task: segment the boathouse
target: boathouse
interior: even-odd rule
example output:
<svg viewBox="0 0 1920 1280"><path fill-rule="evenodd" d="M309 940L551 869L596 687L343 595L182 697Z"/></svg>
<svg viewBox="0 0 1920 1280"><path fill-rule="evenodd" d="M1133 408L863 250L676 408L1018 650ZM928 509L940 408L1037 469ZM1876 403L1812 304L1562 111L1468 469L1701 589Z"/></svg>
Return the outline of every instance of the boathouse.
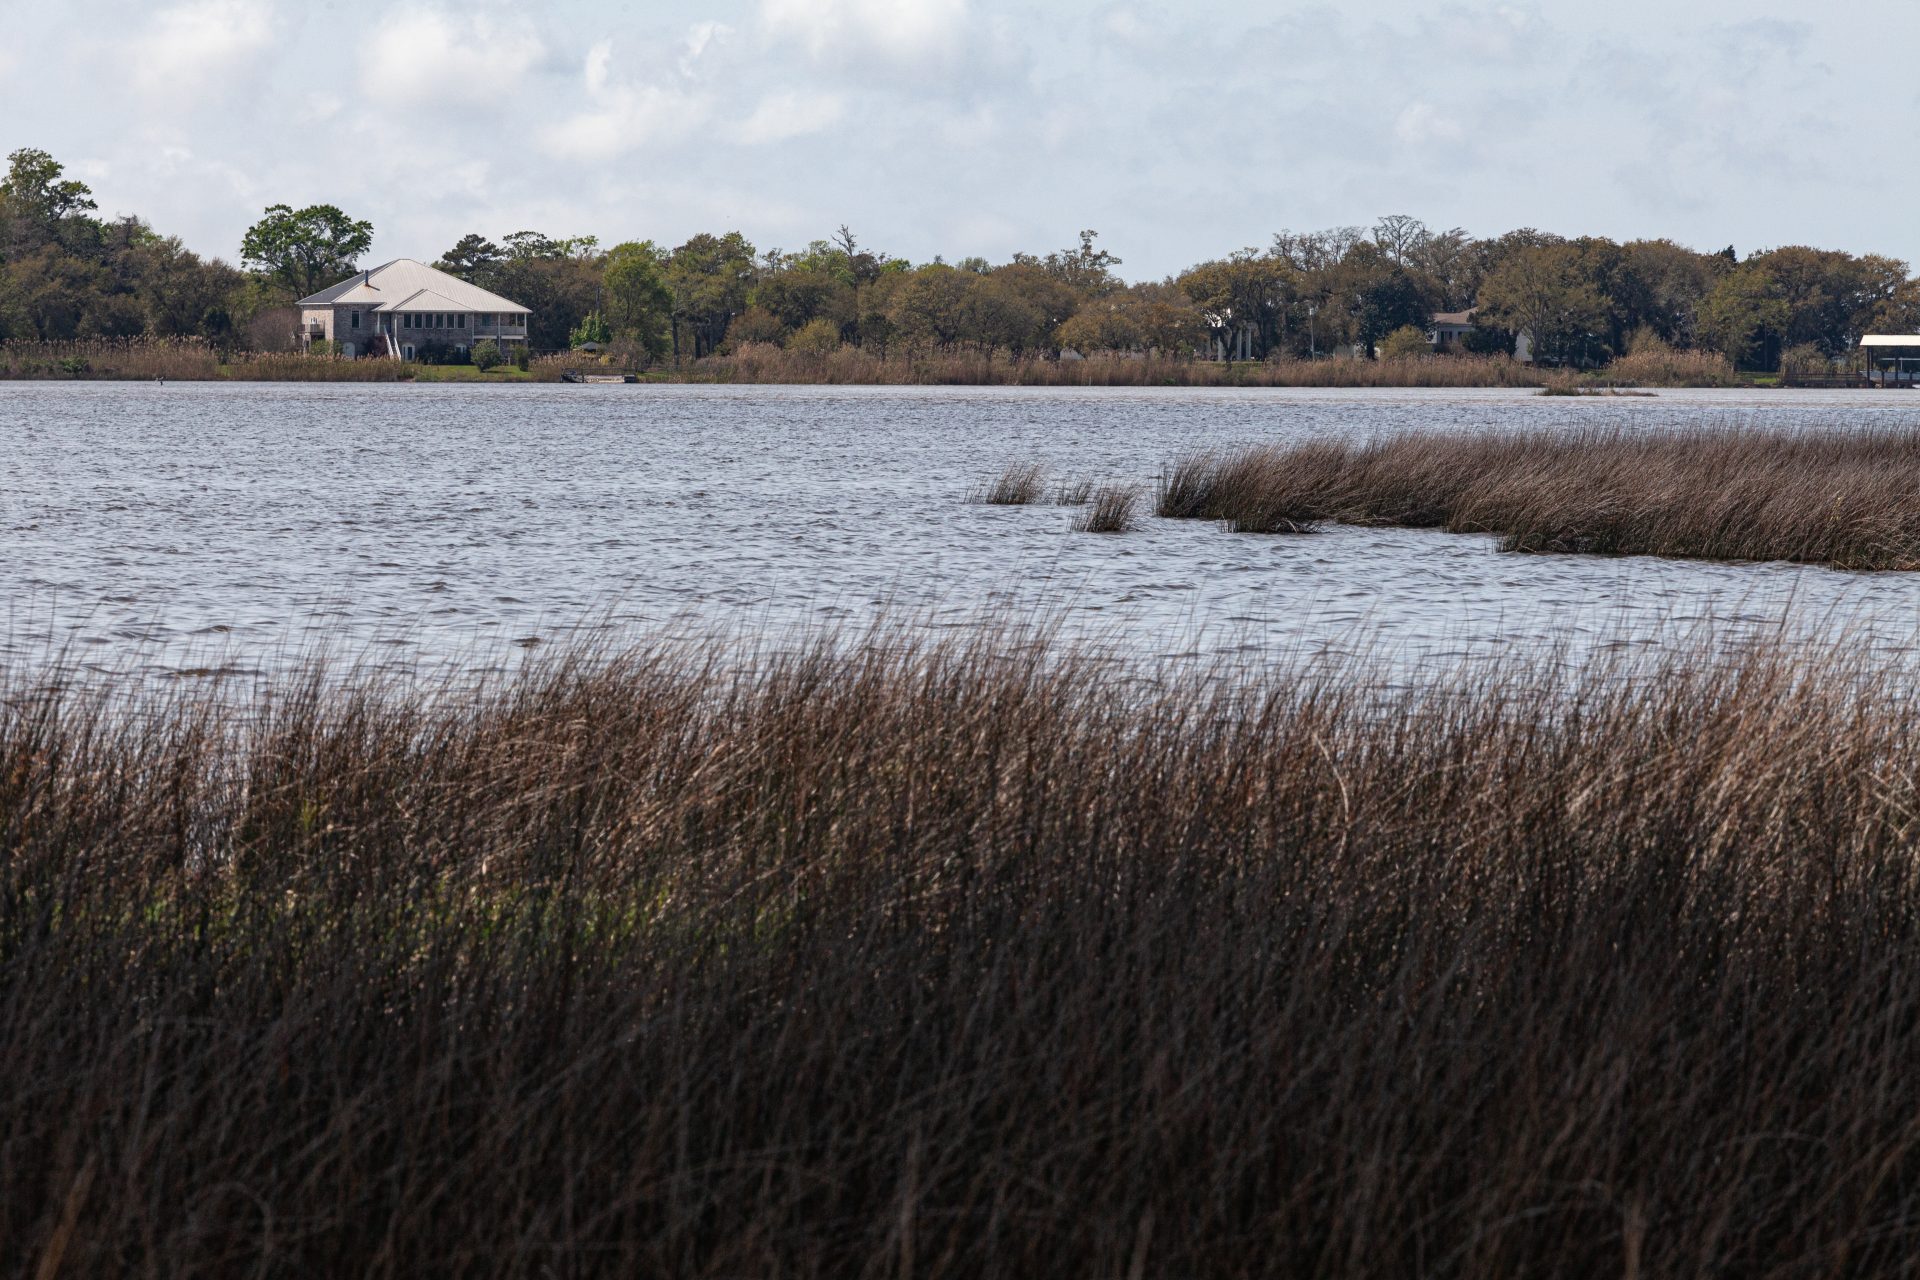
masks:
<svg viewBox="0 0 1920 1280"><path fill-rule="evenodd" d="M1914 385L1920 382L1920 334L1899 335L1871 334L1861 337L1860 346L1864 355L1867 379L1870 384L1879 386Z"/></svg>
<svg viewBox="0 0 1920 1280"><path fill-rule="evenodd" d="M529 313L526 307L413 259L399 259L356 274L297 303L300 313L296 336L302 350L308 350L317 339L334 343L339 354L349 357L373 356L409 360L420 359L431 348L464 355L479 340L493 340L508 352L512 343L526 343Z"/></svg>

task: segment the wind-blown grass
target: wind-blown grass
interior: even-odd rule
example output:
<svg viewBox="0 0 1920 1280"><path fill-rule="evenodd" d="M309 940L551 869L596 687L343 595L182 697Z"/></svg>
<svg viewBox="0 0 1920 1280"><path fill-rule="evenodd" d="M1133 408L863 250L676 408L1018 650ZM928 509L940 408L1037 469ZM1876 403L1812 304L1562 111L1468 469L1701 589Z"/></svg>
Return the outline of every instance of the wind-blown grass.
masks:
<svg viewBox="0 0 1920 1280"><path fill-rule="evenodd" d="M1256 448L1177 460L1162 485L1158 509L1162 515L1223 520L1243 531L1287 531L1323 521L1496 533L1509 550L1807 562L1856 569L1920 569L1920 437L1898 431L1792 431L1730 429L1407 434L1358 443L1324 442Z"/></svg>
<svg viewBox="0 0 1920 1280"><path fill-rule="evenodd" d="M1054 504L1060 506L1083 506L1089 503L1092 499L1095 488L1094 482L1086 479L1079 479L1069 481L1063 480L1055 486L1053 498Z"/></svg>
<svg viewBox="0 0 1920 1280"><path fill-rule="evenodd" d="M1038 463L1013 463L1004 468L1001 473L974 493L973 501L988 505L1030 505L1041 501L1045 490L1045 468Z"/></svg>
<svg viewBox="0 0 1920 1280"><path fill-rule="evenodd" d="M9 677L0 704L0 1248L26 1274L1174 1276L1871 1275L1910 1269L1920 1221L1920 702L1902 678L1774 649L1566 679L1509 668L1426 689L1384 689L1341 673L1119 680L1100 662L1009 643L940 649L881 643L723 667L711 655L656 646L600 664L556 661L471 699L318 682L251 705L116 703L47 673Z"/></svg>
<svg viewBox="0 0 1920 1280"><path fill-rule="evenodd" d="M1110 533L1130 532L1138 526L1137 511L1141 494L1140 487L1135 485L1109 484L1099 486L1093 493L1087 505L1074 520L1073 527L1077 532Z"/></svg>

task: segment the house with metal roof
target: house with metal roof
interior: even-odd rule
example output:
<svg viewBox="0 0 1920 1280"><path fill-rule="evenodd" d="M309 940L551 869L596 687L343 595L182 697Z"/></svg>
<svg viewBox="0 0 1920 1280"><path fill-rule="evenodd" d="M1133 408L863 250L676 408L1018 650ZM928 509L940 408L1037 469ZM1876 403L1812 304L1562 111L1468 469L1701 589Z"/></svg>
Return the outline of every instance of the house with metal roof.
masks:
<svg viewBox="0 0 1920 1280"><path fill-rule="evenodd" d="M319 339L335 344L339 354L350 357L375 356L407 360L421 359L431 348L465 354L479 340L494 340L507 352L511 342L526 343L529 313L526 307L415 260L398 259L360 273L299 301L298 341L304 351Z"/></svg>

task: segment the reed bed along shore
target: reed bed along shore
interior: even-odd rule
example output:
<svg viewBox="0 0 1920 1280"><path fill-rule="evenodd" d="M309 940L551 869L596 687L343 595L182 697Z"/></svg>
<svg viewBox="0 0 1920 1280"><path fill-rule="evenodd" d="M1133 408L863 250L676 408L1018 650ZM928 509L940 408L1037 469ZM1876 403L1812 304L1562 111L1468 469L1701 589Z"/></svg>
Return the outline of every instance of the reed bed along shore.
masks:
<svg viewBox="0 0 1920 1280"><path fill-rule="evenodd" d="M355 359L290 352L255 352L223 349L201 338L58 341L0 341L0 380L215 381L260 381L388 383L462 376L481 378L480 371L469 366L430 366L378 358ZM526 377L535 381L559 381L565 370L583 366L581 358L565 355L533 361ZM514 375L504 368L490 375L495 382Z"/></svg>
<svg viewBox="0 0 1920 1280"><path fill-rule="evenodd" d="M1503 357L1426 357L1395 360L1279 360L1253 363L1192 360L1158 355L1093 355L1083 358L1013 357L976 352L897 352L884 357L849 345L827 353L796 352L767 344L750 344L731 354L708 358L663 375L674 381L808 384L1073 386L1128 387L1167 386L1212 387L1438 388L1535 387L1547 385L1550 373Z"/></svg>
<svg viewBox="0 0 1920 1280"><path fill-rule="evenodd" d="M1920 569L1920 436L1887 430L1796 431L1732 429L1698 431L1610 429L1569 432L1407 434L1354 443L1322 441L1195 455L1176 460L1161 482L1156 510L1165 517L1219 519L1244 532L1297 532L1327 521L1499 534L1505 550L1816 563L1851 569Z"/></svg>
<svg viewBox="0 0 1920 1280"><path fill-rule="evenodd" d="M1385 688L1341 672L1127 680L1092 658L1009 642L946 648L878 643L723 665L706 649L656 647L593 663L556 659L465 700L320 679L254 703L116 701L40 672L7 677L0 712L0 1248L24 1274L885 1276L1796 1276L1906 1273L1920 1239L1920 703L1910 686L1827 652L1700 653L1578 679L1511 668L1425 689Z"/></svg>
<svg viewBox="0 0 1920 1280"><path fill-rule="evenodd" d="M1448 388L1743 385L1722 358L1688 351L1624 357L1606 369L1583 374L1541 369L1503 357L1435 356L1380 360L1331 359L1228 363L1149 355L1097 354L1082 359L965 352L893 352L884 356L848 345L825 353L786 349L768 344L747 344L730 353L647 371L649 382L823 385L962 385L1146 387ZM392 382L479 374L470 368L222 349L201 338L0 342L0 379L30 380L321 381ZM534 359L522 380L552 382L574 369L605 369L591 358L558 352ZM513 375L497 369L488 380L501 381Z"/></svg>

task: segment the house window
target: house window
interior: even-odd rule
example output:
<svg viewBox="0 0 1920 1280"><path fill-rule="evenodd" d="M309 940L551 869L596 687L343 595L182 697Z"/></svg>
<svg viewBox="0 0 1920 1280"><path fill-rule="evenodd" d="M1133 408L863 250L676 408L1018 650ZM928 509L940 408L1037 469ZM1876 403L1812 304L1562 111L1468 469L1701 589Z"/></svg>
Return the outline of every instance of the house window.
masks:
<svg viewBox="0 0 1920 1280"><path fill-rule="evenodd" d="M464 313L458 316L458 327L462 329L466 329L466 317Z"/></svg>
<svg viewBox="0 0 1920 1280"><path fill-rule="evenodd" d="M357 310L350 313L350 328L357 330L361 327L361 313Z"/></svg>

